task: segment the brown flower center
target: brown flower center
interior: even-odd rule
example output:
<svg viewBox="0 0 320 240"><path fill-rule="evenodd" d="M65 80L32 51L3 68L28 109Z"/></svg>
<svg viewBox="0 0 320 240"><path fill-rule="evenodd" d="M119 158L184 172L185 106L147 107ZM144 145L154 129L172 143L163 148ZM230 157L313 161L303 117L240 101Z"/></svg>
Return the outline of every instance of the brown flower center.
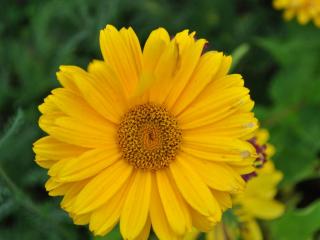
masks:
<svg viewBox="0 0 320 240"><path fill-rule="evenodd" d="M174 160L180 147L182 136L181 130L179 128L176 119L162 106L151 103L148 103L132 107L122 118L118 130L118 143L122 153L122 157L130 164L137 168L143 169L158 170L169 166L170 162Z"/></svg>

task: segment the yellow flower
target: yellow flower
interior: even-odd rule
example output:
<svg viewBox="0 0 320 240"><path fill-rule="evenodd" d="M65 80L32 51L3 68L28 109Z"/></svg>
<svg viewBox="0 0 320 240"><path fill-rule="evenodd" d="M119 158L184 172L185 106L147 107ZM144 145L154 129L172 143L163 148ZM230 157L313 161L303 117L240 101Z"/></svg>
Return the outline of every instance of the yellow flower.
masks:
<svg viewBox="0 0 320 240"><path fill-rule="evenodd" d="M257 177L254 177L248 181L248 183L245 192L241 194L235 195L233 202L235 206L235 213L238 217L241 223L241 234L245 240L256 240L263 239L260 229L255 219L270 220L278 217L282 215L284 210L284 205L274 199L277 192L277 184L281 181L282 177L282 173L276 170L271 160L268 160L261 169L257 169Z"/></svg>
<svg viewBox="0 0 320 240"><path fill-rule="evenodd" d="M286 20L290 20L294 17L297 16L298 22L301 24L305 24L309 22L311 20L313 20L315 25L320 28L320 0L273 0L273 4L276 9L284 9L284 17Z"/></svg>
<svg viewBox="0 0 320 240"><path fill-rule="evenodd" d="M61 207L68 212L76 224L89 224L89 228L97 235L106 235L118 222L123 239L147 239L151 226L160 240L179 239L194 226L201 230L208 230L221 219L222 210L231 206L230 194L243 191L245 183L241 176L252 171L252 163L256 157L255 148L245 140L251 137L257 126L257 121L251 111L253 104L240 74L227 75L232 58L215 51L202 52L207 40L194 38L195 33L190 33L186 30L179 33L173 38L162 28L152 31L142 51L137 37L132 28L118 30L109 24L100 34L100 44L104 61L93 61L86 71L74 66L61 66L57 76L62 86L52 91L39 108L42 114L38 124L49 136L43 137L34 144L37 163L48 170L50 178L45 186L50 196L63 196Z"/></svg>
<svg viewBox="0 0 320 240"><path fill-rule="evenodd" d="M206 234L206 240L218 240L237 239L240 237L245 240L261 240L263 239L261 231L256 219L257 218L263 220L270 220L281 216L284 210L284 205L274 199L277 192L277 184L282 180L282 174L280 171L276 170L270 158L274 153L274 147L267 143L269 136L268 130L262 129L257 131L255 137L249 140L256 148L258 156L257 161L261 160L263 154L266 160L262 167L260 164L258 169L256 167L256 176L252 176L248 181L247 186L244 192L233 196L233 214L237 219L238 226L234 226L229 222L223 222L215 226L214 229ZM195 231L189 234L184 240L191 240L196 239L199 235L199 231Z"/></svg>

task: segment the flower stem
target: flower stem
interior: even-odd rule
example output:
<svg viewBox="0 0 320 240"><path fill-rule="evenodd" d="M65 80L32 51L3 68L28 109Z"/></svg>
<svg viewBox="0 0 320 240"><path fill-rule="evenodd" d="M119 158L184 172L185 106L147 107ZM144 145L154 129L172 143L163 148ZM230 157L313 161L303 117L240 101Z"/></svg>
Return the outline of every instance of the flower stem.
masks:
<svg viewBox="0 0 320 240"><path fill-rule="evenodd" d="M69 235L69 234L56 223L54 219L47 215L42 213L39 209L27 195L20 189L18 187L10 178L5 171L1 165L0 166L0 176L11 191L17 204L21 206L27 210L30 211L35 214L39 217L46 220L43 222L47 222L50 223L51 228L53 226L52 225L59 231L64 238L62 239L68 239ZM47 235L47 232L43 232L46 233Z"/></svg>

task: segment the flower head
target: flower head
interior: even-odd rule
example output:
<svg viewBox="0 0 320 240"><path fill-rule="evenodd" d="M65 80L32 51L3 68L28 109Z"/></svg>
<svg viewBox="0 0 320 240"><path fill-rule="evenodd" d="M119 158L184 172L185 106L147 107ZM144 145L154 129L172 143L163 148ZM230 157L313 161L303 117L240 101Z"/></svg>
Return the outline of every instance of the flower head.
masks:
<svg viewBox="0 0 320 240"><path fill-rule="evenodd" d="M39 108L42 114L38 124L48 135L35 142L36 162L41 166L48 169L49 179L45 185L50 196L63 196L61 207L68 212L76 224L89 224L89 228L97 235L106 235L118 222L122 236L126 239L147 239L151 226L159 239L178 239L194 227L203 230L208 230L221 219L222 211L231 206L230 194L244 191L245 182L241 176L253 170L252 164L256 156L255 148L248 141L257 127L257 121L251 111L253 104L240 74L227 75L232 58L215 51L202 52L207 40L194 38L195 33L184 30L171 39L163 27L153 31L147 40L142 51L138 39L132 28L118 30L109 24L100 34L100 44L104 61L92 61L87 71L74 66L61 66L57 76L62 86L52 91Z"/></svg>
<svg viewBox="0 0 320 240"><path fill-rule="evenodd" d="M273 4L276 9L284 9L284 17L286 20L290 20L296 16L297 16L298 22L301 24L305 24L312 20L317 27L320 27L320 0L273 0Z"/></svg>

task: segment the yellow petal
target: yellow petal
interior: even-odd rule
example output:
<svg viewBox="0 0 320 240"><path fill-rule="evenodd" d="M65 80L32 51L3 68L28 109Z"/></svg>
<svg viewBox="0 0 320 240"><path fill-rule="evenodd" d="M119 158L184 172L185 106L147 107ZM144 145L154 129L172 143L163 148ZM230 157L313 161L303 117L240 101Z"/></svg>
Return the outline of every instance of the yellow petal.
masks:
<svg viewBox="0 0 320 240"><path fill-rule="evenodd" d="M60 71L56 73L57 78L61 85L65 88L74 92L75 93L79 93L79 90L75 82L76 78L75 80L71 73L65 72Z"/></svg>
<svg viewBox="0 0 320 240"><path fill-rule="evenodd" d="M60 66L60 70L63 72L67 72L72 75L73 78L77 79L75 82L81 93L83 97L93 109L94 109L100 114L110 121L117 124L119 120L122 115L121 108L113 106L115 105L113 104L119 100L114 99L115 94L108 94L104 93L110 88L101 88L99 82L103 80L95 79L94 75L88 73L82 69L78 67L74 66ZM118 94L122 92L118 92Z"/></svg>
<svg viewBox="0 0 320 240"><path fill-rule="evenodd" d="M130 26L128 29L124 28L123 27L120 31L120 33L127 47L128 51L129 58L133 60L132 61L135 67L137 74L139 75L140 71L141 73L143 63L142 60L142 53L140 43L138 38L136 34L132 28Z"/></svg>
<svg viewBox="0 0 320 240"><path fill-rule="evenodd" d="M251 173L257 169L252 165L252 160L249 159L248 161L247 159L240 162L230 162L230 164L229 164L233 169L233 170L237 172L238 174L243 175Z"/></svg>
<svg viewBox="0 0 320 240"><path fill-rule="evenodd" d="M159 189L159 193L165 214L172 230L178 235L183 235L187 230L187 222L184 211L183 206L181 205L176 192L174 190L171 182L170 182L168 174L171 174L166 170L160 170L156 172L157 184Z"/></svg>
<svg viewBox="0 0 320 240"><path fill-rule="evenodd" d="M79 120L80 121L85 121L89 125L94 126L98 125L103 128L107 125L108 126L112 126L109 121L108 121L91 108L85 100L80 96L75 94L67 89L59 88L52 91L53 95L51 97L53 103L64 113L69 116Z"/></svg>
<svg viewBox="0 0 320 240"><path fill-rule="evenodd" d="M217 79L216 79L209 84L205 90L204 96L205 94L211 90L212 91L220 91L223 89L234 87L243 87L244 85L244 81L241 75L239 74L230 74ZM202 97L204 97L203 95Z"/></svg>
<svg viewBox="0 0 320 240"><path fill-rule="evenodd" d="M226 228L224 225L223 227L223 223L220 223L215 226L213 230L209 231L206 235L205 240L225 240L227 236Z"/></svg>
<svg viewBox="0 0 320 240"><path fill-rule="evenodd" d="M100 207L93 211L91 217L90 222L89 229L95 233L95 235L100 235L102 236L108 233L112 230L119 220L123 207L125 201L127 197L128 191L128 186L130 185L128 182L127 186L122 187L111 199Z"/></svg>
<svg viewBox="0 0 320 240"><path fill-rule="evenodd" d="M82 155L76 158L69 159L59 168L51 168L48 174L51 176L55 176L56 179L61 182L69 182L82 180L95 175L104 169L111 165L116 161L120 159L121 157L120 153L117 148L112 149L94 149L86 152Z"/></svg>
<svg viewBox="0 0 320 240"><path fill-rule="evenodd" d="M245 151L247 151L249 155L255 155L256 153L255 149L251 144L246 141L232 138L215 136L214 134L196 133L193 134L189 132L184 132L183 137L184 145L192 148L210 151L212 151L230 153L241 153Z"/></svg>
<svg viewBox="0 0 320 240"><path fill-rule="evenodd" d="M148 240L150 234L151 224L150 218L148 218L146 223L139 235L133 240Z"/></svg>
<svg viewBox="0 0 320 240"><path fill-rule="evenodd" d="M192 74L197 65L205 44L207 40L201 39L194 41L193 36L185 36L187 37L176 38L179 50L179 63L177 71L172 82L173 84L170 92L165 101L167 108L171 109L178 100L181 93L186 86L189 81Z"/></svg>
<svg viewBox="0 0 320 240"><path fill-rule="evenodd" d="M210 81L206 81L205 89L204 87L200 93L199 91L197 98L194 99L194 101L202 101L207 98L209 98L220 92L224 89L234 87L243 87L244 83L241 74L236 74L226 75L231 65L231 56L225 56L219 53L215 52L209 52L205 54L204 53L203 57L210 53L211 57L211 61L206 64L205 61L202 65L210 67L215 71L210 73ZM197 89L201 84L197 83L198 86L194 86L191 90ZM195 71L194 75L197 76L200 72ZM202 76L205 80L205 76ZM200 81L200 76L198 76ZM210 70L212 69L208 69L208 71Z"/></svg>
<svg viewBox="0 0 320 240"><path fill-rule="evenodd" d="M73 214L69 214L70 216L73 220L74 224L79 225L85 225L89 223L90 219L90 216L92 215L88 214L79 215Z"/></svg>
<svg viewBox="0 0 320 240"><path fill-rule="evenodd" d="M228 117L212 124L197 128L185 130L186 134L191 135L203 134L207 134L217 136L236 138L248 139L252 137L255 131L259 125L258 120L254 116L253 112L240 112L231 115Z"/></svg>
<svg viewBox="0 0 320 240"><path fill-rule="evenodd" d="M202 55L194 71L189 82L185 87L181 94L181 95L172 110L172 112L176 115L178 114L188 106L202 91L211 80L218 70L223 55L222 53L210 51Z"/></svg>
<svg viewBox="0 0 320 240"><path fill-rule="evenodd" d="M107 64L112 67L125 88L127 96L130 96L135 88L139 78L141 62L137 62L141 57L141 53L140 44L137 43L137 38L134 32L129 30L122 30L122 34L114 27L110 25L107 25L106 28L100 31L100 44L101 50L103 57ZM128 36L124 35L128 34Z"/></svg>
<svg viewBox="0 0 320 240"><path fill-rule="evenodd" d="M280 9L281 9L288 5L288 0L274 0L273 3L273 7L279 10Z"/></svg>
<svg viewBox="0 0 320 240"><path fill-rule="evenodd" d="M61 111L52 100L52 96L51 95L47 96L44 100L44 103L43 103L38 107L40 112L45 115L46 114L61 113Z"/></svg>
<svg viewBox="0 0 320 240"><path fill-rule="evenodd" d="M296 14L296 10L294 9L288 9L284 11L283 16L286 21L288 21L292 19L295 15Z"/></svg>
<svg viewBox="0 0 320 240"><path fill-rule="evenodd" d="M177 68L179 52L177 43L175 41L171 41L170 43L163 52L154 71L154 80L147 93L151 102L155 102L159 104L163 103L170 90L173 83L173 77Z"/></svg>
<svg viewBox="0 0 320 240"><path fill-rule="evenodd" d="M270 220L278 217L282 215L284 211L284 205L277 201L273 200L269 200L253 198L246 198L244 202L242 203L245 209L253 216L257 218L268 220Z"/></svg>
<svg viewBox="0 0 320 240"><path fill-rule="evenodd" d="M146 224L147 219L149 210L150 203L151 187L151 172L149 171L137 170L135 174L134 178L131 184L128 195L123 207L120 219L120 229L122 236L126 239L135 239L139 234L142 230Z"/></svg>
<svg viewBox="0 0 320 240"><path fill-rule="evenodd" d="M315 19L312 20L314 20L314 24L319 28L320 28L320 15L317 16L313 18Z"/></svg>
<svg viewBox="0 0 320 240"><path fill-rule="evenodd" d="M248 183L246 194L252 196L256 198L260 198L269 199L273 198L276 194L277 190L276 186L280 181L282 178L282 173L278 172L274 174L260 174L258 171L258 176ZM261 185L262 186L264 187L262 189Z"/></svg>
<svg viewBox="0 0 320 240"><path fill-rule="evenodd" d="M218 92L210 97L195 102L188 108L178 116L178 119L182 129L186 129L204 126L205 125L211 124L227 117L236 112L243 105L250 99L249 95L249 90L245 88L241 87L232 87L234 88L229 88L222 91Z"/></svg>
<svg viewBox="0 0 320 240"><path fill-rule="evenodd" d="M68 117L61 117L55 120L55 126L50 127L46 130L50 135L59 140L66 143L73 144L83 147L90 148L103 147L110 146L114 146L116 139L115 141L116 128L110 128L110 129L106 127L102 129L102 128L90 126L84 123L85 122L80 122L75 119Z"/></svg>
<svg viewBox="0 0 320 240"><path fill-rule="evenodd" d="M53 166L56 162L57 161L47 160L49 159L44 159L40 157L37 157L35 160L35 161L39 166L43 168L48 169Z"/></svg>
<svg viewBox="0 0 320 240"><path fill-rule="evenodd" d="M184 142L183 146L182 151L191 155L197 158L212 161L231 161L229 162L237 161L241 161L245 159L250 159L254 161L256 157L256 153L255 149L251 144L246 141L234 139L233 138L217 137L199 133L198 135L192 135L184 134L183 138Z"/></svg>
<svg viewBox="0 0 320 240"><path fill-rule="evenodd" d="M170 239L174 240L178 239L177 235L173 232L168 222L160 197L156 180L155 174L153 174L152 177L152 189L151 193L150 212L150 216L152 224L153 229L155 233L159 239Z"/></svg>
<svg viewBox="0 0 320 240"><path fill-rule="evenodd" d="M196 148L192 148L187 146L183 146L183 152L192 157L195 158L208 161L219 162L224 162L232 164L238 164L243 167L242 165L244 165L244 167L248 167L252 164L255 159L256 158L248 158L248 156L250 156L247 152L239 153L235 152L231 153L223 152L214 152L216 151L209 152L211 151ZM246 161L247 159L251 161Z"/></svg>
<svg viewBox="0 0 320 240"><path fill-rule="evenodd" d="M276 150L274 146L270 144L267 143L267 145L266 143L267 147L265 151L267 155L268 159L269 159L275 154Z"/></svg>
<svg viewBox="0 0 320 240"><path fill-rule="evenodd" d="M116 192L121 188L130 176L132 171L132 167L123 160L120 160L115 163L107 168L100 173L89 182L79 194L76 201L72 212L79 214L86 213L95 209L106 203L109 199L113 197Z"/></svg>
<svg viewBox="0 0 320 240"><path fill-rule="evenodd" d="M219 67L219 70L215 76L216 81L217 81L223 77L226 76L230 69L232 62L232 57L230 56L224 56L221 63Z"/></svg>
<svg viewBox="0 0 320 240"><path fill-rule="evenodd" d="M46 190L49 191L53 189L62 185L64 185L67 183L63 183L55 181L56 180L52 177L50 177L47 181L45 185ZM69 185L68 182L67 185Z"/></svg>
<svg viewBox="0 0 320 240"><path fill-rule="evenodd" d="M138 85L135 91L135 96L142 95L145 90L149 89L155 80L155 70L157 66L161 56L170 42L170 37L166 30L162 28L159 28L153 31L152 31L147 40L144 47L143 54L143 70L140 76ZM148 99L148 94L144 94L144 98Z"/></svg>
<svg viewBox="0 0 320 240"><path fill-rule="evenodd" d="M74 145L68 144L61 142L50 136L46 136L46 137L41 138L34 143L33 146L33 150L36 154L36 160L38 156L42 158L40 159L51 160L58 160L71 157L75 157L81 154L87 150L86 148L79 147Z"/></svg>
<svg viewBox="0 0 320 240"><path fill-rule="evenodd" d="M206 232L212 229L212 228L217 222L213 219L208 217L201 214L197 211L190 207L189 206L189 210L192 218L192 223L194 227L200 231Z"/></svg>
<svg viewBox="0 0 320 240"><path fill-rule="evenodd" d="M221 217L221 211L216 201L212 195L209 189L196 172L193 171L191 167L187 164L187 160L181 159L181 157L177 157L175 161L170 164L170 170L177 185L181 193L184 198L190 205L192 207L197 211L205 216L214 217L218 221Z"/></svg>
<svg viewBox="0 0 320 240"><path fill-rule="evenodd" d="M200 234L201 234L198 230L194 228L193 230L192 228L192 231L186 234L186 236L182 239L185 240L197 240Z"/></svg>
<svg viewBox="0 0 320 240"><path fill-rule="evenodd" d="M243 226L241 229L241 236L246 240L263 240L263 238L262 233L258 224L255 219L250 219L250 220L242 224Z"/></svg>
<svg viewBox="0 0 320 240"><path fill-rule="evenodd" d="M49 134L50 130L54 125L55 127L55 122L58 118L67 116L65 115L61 112L54 112L56 113L42 115L39 119L39 125L41 129L45 132Z"/></svg>
<svg viewBox="0 0 320 240"><path fill-rule="evenodd" d="M298 12L297 17L299 23L304 25L305 24L310 21L311 17L311 16L307 10L302 10Z"/></svg>
<svg viewBox="0 0 320 240"><path fill-rule="evenodd" d="M49 192L49 196L61 196L66 194L73 185L69 183L65 183L57 182L55 179L55 178L50 177L48 181L46 182L45 187L48 192Z"/></svg>
<svg viewBox="0 0 320 240"><path fill-rule="evenodd" d="M281 180L283 176L281 172L276 170L275 169L273 164L271 161L267 161L261 169L257 169L258 177L252 179L248 182L245 194L245 196L251 197L259 199L272 199L276 194L277 190L276 186Z"/></svg>
<svg viewBox="0 0 320 240"><path fill-rule="evenodd" d="M198 229L194 228L190 231L192 232L188 232L183 239L184 240L197 240L199 236L201 233Z"/></svg>
<svg viewBox="0 0 320 240"><path fill-rule="evenodd" d="M126 110L129 104L125 91L125 87L118 78L116 74L112 68L104 61L94 60L88 66L88 71L94 80L92 83L95 87L97 89L101 92L101 94L112 102L117 102L117 109L120 114Z"/></svg>
<svg viewBox="0 0 320 240"><path fill-rule="evenodd" d="M50 95L44 99L44 103L39 106L39 111L43 114L39 119L39 125L42 130L48 133L48 129L54 125L55 121L57 118L66 116L54 103L52 100L52 96Z"/></svg>
<svg viewBox="0 0 320 240"><path fill-rule="evenodd" d="M159 28L151 32L145 44L143 51L143 63L144 71L149 72L153 72L158 63L159 59L167 45L168 45L170 41L170 37L167 31L163 28Z"/></svg>
<svg viewBox="0 0 320 240"><path fill-rule="evenodd" d="M91 179L87 179L82 181L71 183L66 183L71 185L70 186L69 190L65 192L63 199L61 202L61 207L65 210L69 212L75 201L79 193L90 180Z"/></svg>
<svg viewBox="0 0 320 240"><path fill-rule="evenodd" d="M244 189L245 183L241 176L231 168L231 167L224 163L219 163L211 161L205 161L188 156L183 153L182 157L186 159L184 160L192 165L195 171L201 173L200 176L203 180L209 187L219 191L236 192L243 191Z"/></svg>
<svg viewBox="0 0 320 240"><path fill-rule="evenodd" d="M216 190L215 189L211 189L211 191L214 197L215 197L219 204L222 210L224 211L232 207L232 202L231 197L229 192L225 192Z"/></svg>
<svg viewBox="0 0 320 240"><path fill-rule="evenodd" d="M255 136L256 136L257 143L260 145L266 144L269 139L270 135L268 131L265 129L260 129L256 132Z"/></svg>

